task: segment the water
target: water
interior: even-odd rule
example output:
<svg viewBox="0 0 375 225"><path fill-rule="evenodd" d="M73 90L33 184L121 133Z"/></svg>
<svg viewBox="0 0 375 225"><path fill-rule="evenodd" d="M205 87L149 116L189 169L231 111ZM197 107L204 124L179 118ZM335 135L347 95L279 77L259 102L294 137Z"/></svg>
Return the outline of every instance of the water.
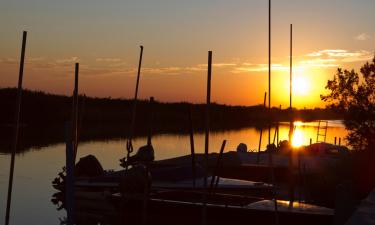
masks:
<svg viewBox="0 0 375 225"><path fill-rule="evenodd" d="M59 218L65 217L65 210L57 211L55 206L50 201L52 194L56 192L52 187L51 182L61 170L65 162L65 143L58 144L36 149L32 149L16 156L14 183L12 202L11 220L11 224L16 225L20 225L27 224L31 225L52 224L60 224ZM114 140L92 141L81 143L78 150L78 158L90 154L95 155L100 161L105 169L120 169L118 160L126 155L125 146L125 140L118 139ZM254 150L258 148L259 138L260 131L252 127L243 129L230 131L212 132L210 136L210 152L218 152L223 140L227 139L226 151L235 150L239 143L245 143L249 149ZM165 134L153 137L153 144L157 160L190 154L189 135L175 135ZM0 224L4 221L10 159L10 154L0 154ZM315 142L317 133L317 122L309 123L297 123L296 128L301 144L309 144L310 138ZM340 121L330 121L327 131L327 142L334 143L334 137L341 138L341 144L345 145L344 137L346 136L347 132ZM196 152L203 152L204 148L204 134L200 133L195 135ZM280 140L284 140L288 138L289 124L281 124L280 129ZM139 138L134 141L135 150L142 145L146 144L146 138ZM268 140L268 130L264 130L262 144L262 149L264 149ZM271 130L272 139L273 141L274 130Z"/></svg>

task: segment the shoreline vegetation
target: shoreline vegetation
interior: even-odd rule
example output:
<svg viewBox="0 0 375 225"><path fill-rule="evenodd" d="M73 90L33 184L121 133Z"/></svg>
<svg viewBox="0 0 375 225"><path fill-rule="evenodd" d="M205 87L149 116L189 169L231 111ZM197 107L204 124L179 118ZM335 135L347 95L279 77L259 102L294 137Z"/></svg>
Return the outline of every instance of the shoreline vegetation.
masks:
<svg viewBox="0 0 375 225"><path fill-rule="evenodd" d="M20 153L31 147L39 147L64 141L64 122L70 120L72 112L72 97L68 96L46 93L39 91L24 90L22 98L23 106L21 110L21 143ZM129 99L117 99L80 96L79 101L79 127L81 141L97 139L126 138L129 131L133 101ZM203 132L204 126L205 104L193 104L185 102L173 103L166 103L155 101L151 111L149 100L138 100L137 106L135 137L146 136L151 129L154 134L170 133L179 134L186 134L189 130L189 112L191 107L193 124L195 132ZM274 107L270 113L263 105L247 106L231 106L213 103L211 107L211 131L217 131L238 129L248 127L255 127L259 129L271 123L289 121L291 115L289 109L281 109ZM12 136L12 126L14 118L14 107L16 96L16 88L0 88L0 100L3 110L0 111L0 133L3 137L0 142L0 152L10 152ZM332 120L343 119L343 116L330 109L314 108L316 109L293 109L292 116L294 120L307 121L320 120Z"/></svg>

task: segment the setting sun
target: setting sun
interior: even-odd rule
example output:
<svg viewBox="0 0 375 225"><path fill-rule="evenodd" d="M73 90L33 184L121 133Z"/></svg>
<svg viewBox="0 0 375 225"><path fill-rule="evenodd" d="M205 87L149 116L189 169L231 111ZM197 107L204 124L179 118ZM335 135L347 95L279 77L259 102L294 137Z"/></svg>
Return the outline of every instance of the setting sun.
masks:
<svg viewBox="0 0 375 225"><path fill-rule="evenodd" d="M310 88L310 84L307 78L306 78L302 76L298 76L293 79L293 92L298 95L307 95L309 92Z"/></svg>

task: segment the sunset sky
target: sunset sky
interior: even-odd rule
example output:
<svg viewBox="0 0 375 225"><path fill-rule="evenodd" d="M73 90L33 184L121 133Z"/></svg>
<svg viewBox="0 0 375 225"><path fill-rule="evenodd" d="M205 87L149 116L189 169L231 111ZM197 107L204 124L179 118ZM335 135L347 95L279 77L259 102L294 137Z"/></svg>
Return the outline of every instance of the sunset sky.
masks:
<svg viewBox="0 0 375 225"><path fill-rule="evenodd" d="M74 62L81 62L80 92L92 96L129 98L133 96L140 43L145 46L140 90L140 98L147 98L153 95L158 101L173 102L179 101L204 102L205 96L207 61L207 50L213 50L212 101L233 105L253 105L262 103L264 93L267 89L268 23L268 0L108 0L104 1L94 0L5 0L0 2L0 87L15 87L17 80L22 30L28 30L28 36L24 83L25 88L60 94L72 94ZM375 50L375 28L372 24L375 20L375 0L272 0L272 93L273 105L287 107L289 98L289 26L293 22L294 38L294 69L296 89L293 98L297 108L323 106L319 96L323 92L327 79L331 78L338 67L359 69L360 65L372 58Z"/></svg>

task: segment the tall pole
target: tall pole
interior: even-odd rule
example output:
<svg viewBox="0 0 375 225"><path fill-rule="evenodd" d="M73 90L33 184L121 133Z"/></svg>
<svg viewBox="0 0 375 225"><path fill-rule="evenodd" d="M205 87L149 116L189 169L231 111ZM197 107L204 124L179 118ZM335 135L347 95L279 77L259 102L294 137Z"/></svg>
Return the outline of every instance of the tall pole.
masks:
<svg viewBox="0 0 375 225"><path fill-rule="evenodd" d="M207 217L206 219L207 213L207 191L208 193L207 186L208 166L208 162L209 142L209 134L210 114L210 109L211 89L211 82L212 62L212 51L208 51L208 62L207 83L207 87L206 104L205 125L205 148L204 157L205 171L204 182L204 186L203 205L202 220L202 224L205 225L206 223Z"/></svg>
<svg viewBox="0 0 375 225"><path fill-rule="evenodd" d="M138 67L136 84L134 98L132 114L130 130L129 137L126 145L127 151L127 155L126 159L129 159L130 155L131 152L132 154L133 148L132 143L132 139L134 134L135 124L136 113L137 105L138 92L139 86L140 77L142 61L143 54L143 50L144 48L141 44L140 49L140 54Z"/></svg>
<svg viewBox="0 0 375 225"><path fill-rule="evenodd" d="M290 122L289 139L289 143L293 142L292 141L293 131L293 117L292 112L293 114L292 105L292 86L293 81L292 83L293 75L293 62L292 56L293 58L293 51L292 53L293 47L292 43L293 33L293 26L294 25L290 24L290 108L289 106L290 112Z"/></svg>
<svg viewBox="0 0 375 225"><path fill-rule="evenodd" d="M292 92L293 76L292 78L293 72L293 50L292 52L293 46L293 38L293 26L294 25L290 24L290 108L289 106L290 112L290 119L289 140L290 145L292 142L294 129L293 122L293 117L292 112L293 114L292 105ZM292 148L290 148L289 159L289 177L290 175L289 182L289 204L292 208L294 200L295 184L293 169L293 163L294 153Z"/></svg>
<svg viewBox="0 0 375 225"><path fill-rule="evenodd" d="M268 24L268 101L269 113L269 117L271 114L271 0L269 0L269 10L268 15L269 13ZM272 143L271 142L271 125L269 122L268 137L268 144Z"/></svg>
<svg viewBox="0 0 375 225"><path fill-rule="evenodd" d="M73 109L72 124L73 146L73 155L74 153L73 161L75 164L76 154L77 156L78 138L78 105L79 107L78 100L78 91L79 71L79 63L75 63L75 79L74 83L73 102Z"/></svg>
<svg viewBox="0 0 375 225"><path fill-rule="evenodd" d="M268 17L269 15L268 22L268 46L268 88L269 116L271 116L271 0L269 0L268 9ZM269 164L271 175L271 181L273 185L274 202L275 220L275 224L278 225L278 210L276 194L275 180L273 164L272 153L272 151L270 147L269 155ZM270 146L271 142L271 124L269 120L268 135L268 145Z"/></svg>
<svg viewBox="0 0 375 225"><path fill-rule="evenodd" d="M15 162L15 155L18 149L19 135L20 113L21 109L22 91L23 72L24 66L25 51L26 47L27 31L23 31L22 43L21 56L19 70L18 88L17 93L17 98L15 114L14 138L13 143L13 150L11 156L11 160L9 177L8 192L7 199L6 212L5 221L5 225L9 225L10 209L13 183L13 179Z"/></svg>

